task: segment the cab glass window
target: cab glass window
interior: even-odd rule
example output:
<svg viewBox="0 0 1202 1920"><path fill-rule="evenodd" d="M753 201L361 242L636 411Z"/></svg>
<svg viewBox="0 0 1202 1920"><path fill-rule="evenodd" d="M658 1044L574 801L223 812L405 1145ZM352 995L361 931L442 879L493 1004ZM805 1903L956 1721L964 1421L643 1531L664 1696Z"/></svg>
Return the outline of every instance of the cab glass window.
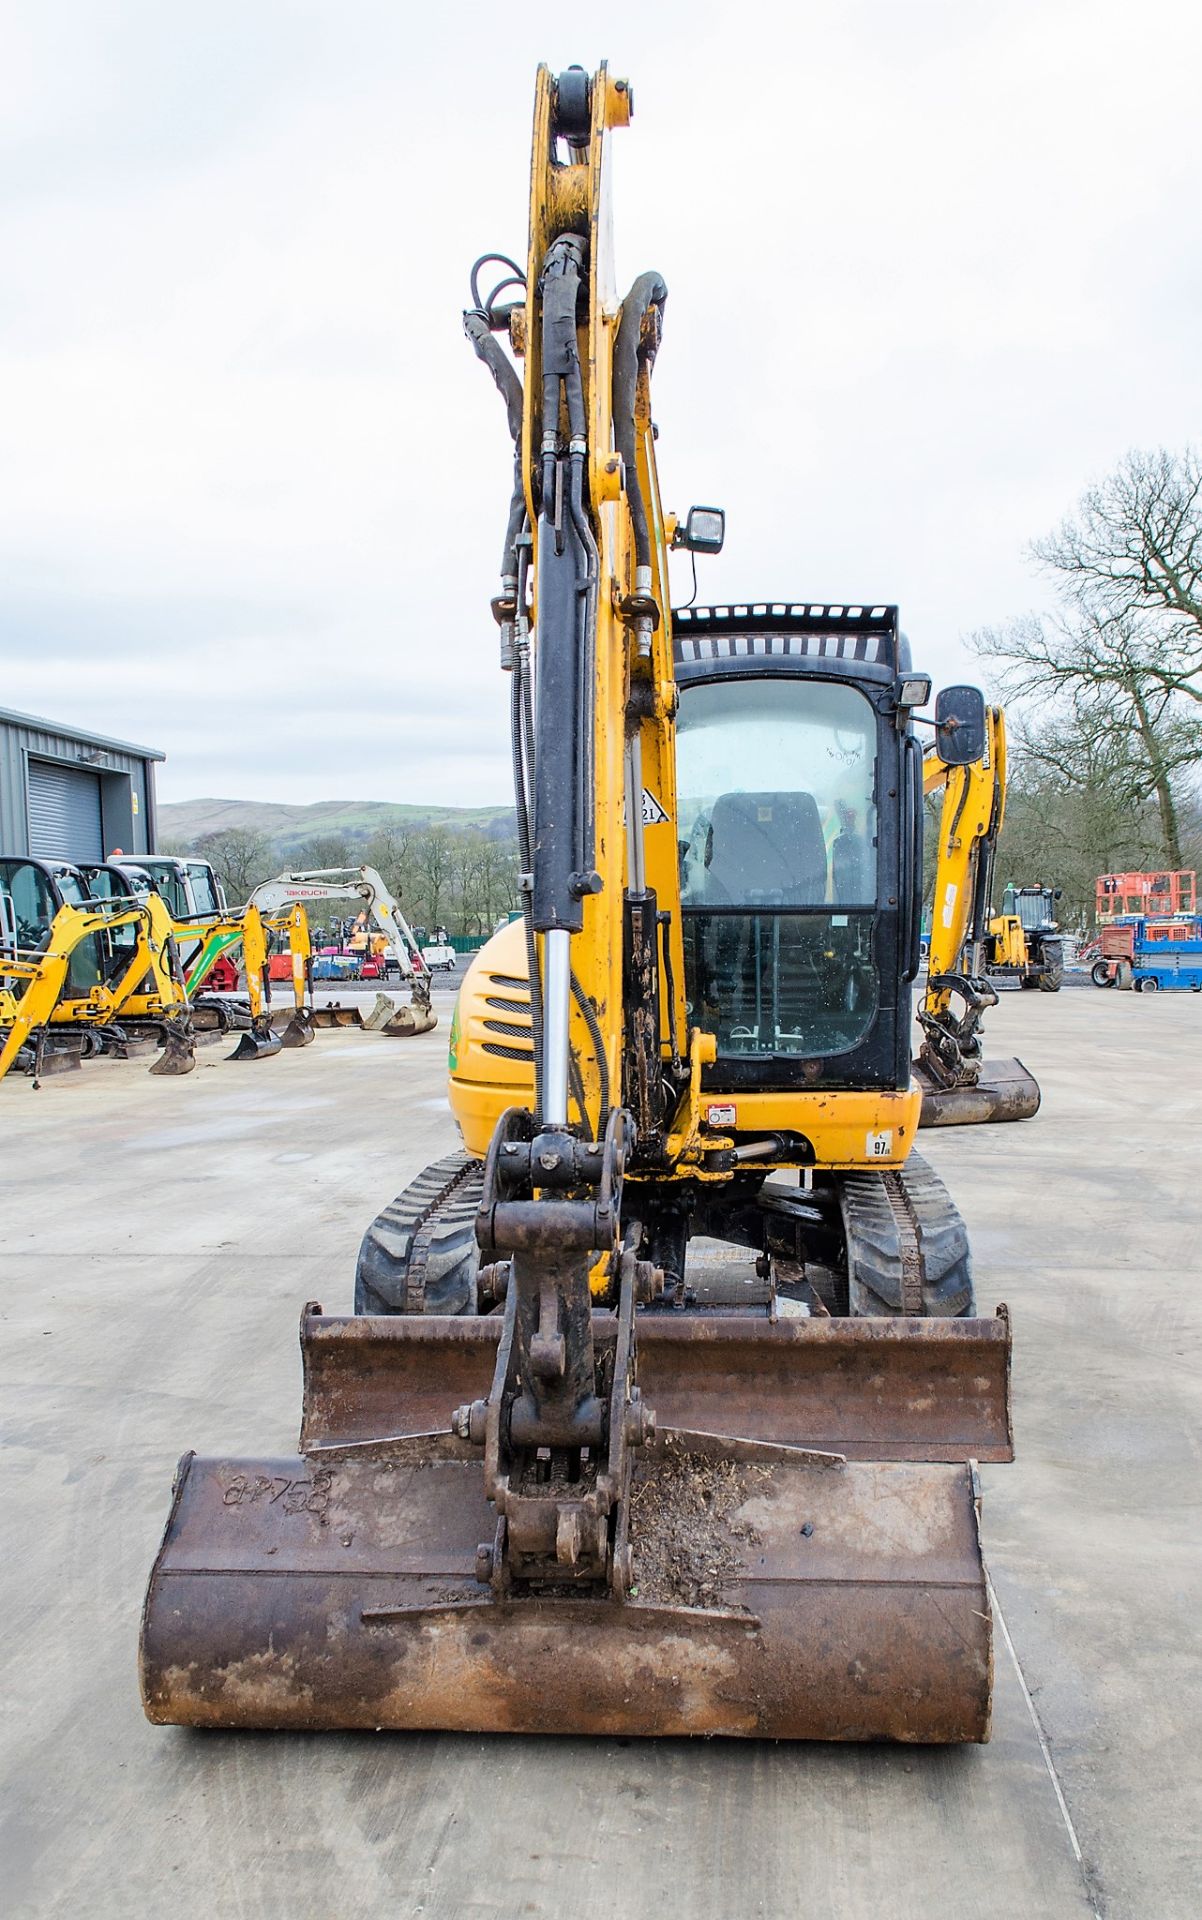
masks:
<svg viewBox="0 0 1202 1920"><path fill-rule="evenodd" d="M189 863L188 872L193 900L193 911L198 914L216 912L220 907L211 870L205 863Z"/></svg>
<svg viewBox="0 0 1202 1920"><path fill-rule="evenodd" d="M683 692L677 728L677 775L684 905L701 907L764 906L791 907L868 906L876 901L876 717L870 702L854 687L811 681L751 677L690 686Z"/></svg>
<svg viewBox="0 0 1202 1920"><path fill-rule="evenodd" d="M12 919L17 945L22 948L36 950L42 947L48 937L55 911L55 901L49 884L41 869L26 861L0 861L0 887L9 897Z"/></svg>
<svg viewBox="0 0 1202 1920"><path fill-rule="evenodd" d="M862 1041L875 1017L880 995L875 946L878 865L876 715L869 701L854 687L814 681L751 676L682 688L677 740L678 808L686 977L691 1019L717 1038L719 1056L772 1054L809 1058L846 1052Z"/></svg>

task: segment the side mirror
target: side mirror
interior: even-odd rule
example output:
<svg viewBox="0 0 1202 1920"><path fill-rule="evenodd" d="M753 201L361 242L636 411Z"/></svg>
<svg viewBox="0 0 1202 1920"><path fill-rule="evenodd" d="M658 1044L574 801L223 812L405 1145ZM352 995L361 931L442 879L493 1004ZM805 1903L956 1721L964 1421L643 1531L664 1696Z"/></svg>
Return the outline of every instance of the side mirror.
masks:
<svg viewBox="0 0 1202 1920"><path fill-rule="evenodd" d="M972 764L984 756L986 741L985 699L978 688L961 685L942 688L935 701L935 741L938 755L949 767Z"/></svg>
<svg viewBox="0 0 1202 1920"><path fill-rule="evenodd" d="M721 552L724 543L725 523L724 509L695 506L689 509L684 527L676 529L672 542L673 548L682 548L691 552L715 555Z"/></svg>

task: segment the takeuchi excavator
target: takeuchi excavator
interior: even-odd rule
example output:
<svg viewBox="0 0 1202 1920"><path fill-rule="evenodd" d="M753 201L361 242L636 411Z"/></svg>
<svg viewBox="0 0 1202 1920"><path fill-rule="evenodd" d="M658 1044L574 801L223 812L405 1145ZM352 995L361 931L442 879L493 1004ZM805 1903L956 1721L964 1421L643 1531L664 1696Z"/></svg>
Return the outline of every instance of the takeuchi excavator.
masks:
<svg viewBox="0 0 1202 1920"><path fill-rule="evenodd" d="M650 394L668 290L648 272L620 300L612 282L607 147L631 116L631 89L605 70L537 75L527 262L489 255L475 267L466 333L504 398L515 466L494 614L508 686L525 919L494 937L467 974L451 1039L450 1093L464 1148L430 1166L366 1232L352 1317L303 1309L304 1412L299 1447L268 1458L183 1456L143 1612L140 1679L152 1721L221 1727L406 1728L962 1742L989 1737L992 1612L979 1539L977 1462L1011 1459L1009 1318L977 1316L965 1228L941 1181L914 1151L922 1096L910 1067L911 995L920 955L923 758L914 712L929 696L889 606L776 601L672 611L669 551L716 552L724 529L717 509L666 514L657 483ZM962 688L936 704L936 748L949 769L975 758L986 722L981 695Z"/></svg>
<svg viewBox="0 0 1202 1920"><path fill-rule="evenodd" d="M256 886L250 903L268 914L286 910L305 919L304 960L300 962L294 941L292 975L295 1009L281 1044L303 1046L312 1039L314 1027L368 1027L391 1037L407 1037L428 1031L438 1023L430 1002L430 975L398 903L375 868L363 865L351 868L292 870ZM379 995L375 1010L364 1018L356 1006L314 1005L306 911L317 901L358 898L364 912L380 930L401 982L410 989L409 1003L394 1004L387 995Z"/></svg>

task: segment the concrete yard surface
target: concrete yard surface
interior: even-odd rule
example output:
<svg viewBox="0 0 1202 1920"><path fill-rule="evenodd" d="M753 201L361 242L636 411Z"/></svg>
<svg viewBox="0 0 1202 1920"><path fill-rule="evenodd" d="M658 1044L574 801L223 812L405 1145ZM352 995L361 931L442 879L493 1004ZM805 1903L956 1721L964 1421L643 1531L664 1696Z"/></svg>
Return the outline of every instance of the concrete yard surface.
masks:
<svg viewBox="0 0 1202 1920"><path fill-rule="evenodd" d="M148 1078L144 1062L96 1062L34 1090L16 1074L1 1086L4 1269L1 1373L3 1502L0 1910L12 1920L88 1914L90 1920L344 1920L344 1916L567 1920L740 1920L744 1917L889 1920L1193 1920L1202 1908L1200 1381L1202 1243L1197 1101L1202 1001L1096 992L1006 995L988 1017L990 1054L1018 1053L1044 1086L1043 1111L1030 1123L922 1136L970 1223L982 1311L1007 1300L1015 1322L1016 1465L983 1468L985 1547L1002 1614L993 1743L965 1750L413 1735L202 1735L144 1722L135 1669L139 1608L181 1451L287 1451L300 1423L297 1323L305 1299L349 1312L356 1247L369 1218L424 1164L458 1144L442 1088L450 998L439 994L440 1029L413 1040L331 1031L306 1050L238 1066L213 1047L185 1080Z"/></svg>

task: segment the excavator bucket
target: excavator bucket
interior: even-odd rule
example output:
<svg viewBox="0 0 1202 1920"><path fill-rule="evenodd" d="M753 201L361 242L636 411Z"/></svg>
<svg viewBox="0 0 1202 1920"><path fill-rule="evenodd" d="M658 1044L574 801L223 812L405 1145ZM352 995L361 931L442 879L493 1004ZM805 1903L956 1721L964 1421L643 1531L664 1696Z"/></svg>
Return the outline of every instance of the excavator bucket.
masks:
<svg viewBox="0 0 1202 1920"><path fill-rule="evenodd" d="M241 1033L235 1051L226 1057L232 1061L249 1061L271 1057L281 1051L284 1043L271 1025L269 1020L263 1020Z"/></svg>
<svg viewBox="0 0 1202 1920"><path fill-rule="evenodd" d="M161 1052L148 1070L151 1074L165 1076L182 1076L192 1072L196 1065L194 1036L189 1022L168 1021L162 1028L163 1043Z"/></svg>
<svg viewBox="0 0 1202 1920"><path fill-rule="evenodd" d="M356 1006L343 1006L338 1001L328 1005L313 1007L312 1018L315 1027L326 1029L360 1027L364 1024L360 1009Z"/></svg>
<svg viewBox="0 0 1202 1920"><path fill-rule="evenodd" d="M1031 1118L1039 1111L1042 1093L1035 1079L1017 1058L1002 1060L986 1060L981 1063L978 1079L972 1084L944 1088L921 1063L915 1063L914 1072L923 1092L919 1124L920 1128L999 1123Z"/></svg>
<svg viewBox="0 0 1202 1920"><path fill-rule="evenodd" d="M297 1008L292 1015L280 1037L280 1047L291 1049L310 1046L316 1036L311 1009Z"/></svg>
<svg viewBox="0 0 1202 1920"><path fill-rule="evenodd" d="M371 1013L362 1022L365 1029L396 1037L406 1037L431 1030L437 1025L437 1017L432 1011L428 1003L416 1000L411 1004L396 1005L387 994L379 993Z"/></svg>
<svg viewBox="0 0 1202 1920"><path fill-rule="evenodd" d="M455 1404L487 1391L502 1334L501 1317L329 1319L311 1305L301 1322L306 1391L299 1452L278 1459L182 1459L143 1614L140 1654L144 1709L154 1722L218 1727L381 1728L959 1742L988 1739L992 1667L991 1614L979 1543L975 1459L1010 1459L1008 1320L844 1321L666 1313L639 1318L639 1387L658 1413L658 1433L639 1453L613 1553L627 1577L612 1593L515 1593L496 1577L498 1528L479 1450L450 1428ZM616 1316L597 1315L599 1345L616 1336Z"/></svg>

